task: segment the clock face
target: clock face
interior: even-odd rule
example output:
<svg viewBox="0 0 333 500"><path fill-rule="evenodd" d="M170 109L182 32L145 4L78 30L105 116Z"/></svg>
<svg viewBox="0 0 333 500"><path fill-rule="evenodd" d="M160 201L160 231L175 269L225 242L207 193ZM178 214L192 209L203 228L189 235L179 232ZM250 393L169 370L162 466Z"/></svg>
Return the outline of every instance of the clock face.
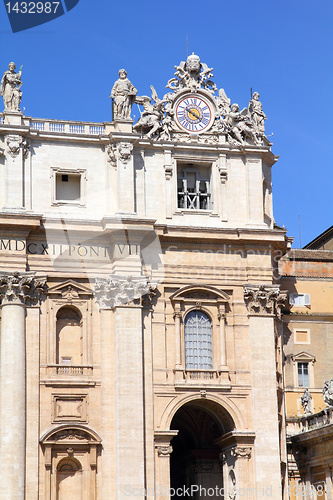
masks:
<svg viewBox="0 0 333 500"><path fill-rule="evenodd" d="M176 110L175 115L177 123L180 128L189 132L196 133L204 132L211 126L213 119L213 115L210 104L206 99L192 94L191 96L185 97L180 100L176 106Z"/></svg>

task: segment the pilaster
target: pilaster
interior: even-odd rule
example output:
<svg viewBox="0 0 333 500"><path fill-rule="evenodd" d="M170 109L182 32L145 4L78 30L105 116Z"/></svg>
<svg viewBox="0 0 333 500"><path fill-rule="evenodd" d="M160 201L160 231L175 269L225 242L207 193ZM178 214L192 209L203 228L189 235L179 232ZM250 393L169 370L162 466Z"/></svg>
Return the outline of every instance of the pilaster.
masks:
<svg viewBox="0 0 333 500"><path fill-rule="evenodd" d="M244 285L244 299L248 308L252 386L252 411L253 425L256 436L255 451L256 484L257 498L263 498L269 494L274 498L281 498L281 476L277 396L276 363L274 329L275 317L279 312L285 298L286 294L280 292L278 285Z"/></svg>
<svg viewBox="0 0 333 500"><path fill-rule="evenodd" d="M102 363L106 364L102 373L102 401L105 395L107 399L102 408L102 421L106 439L102 436L104 444L103 461L105 456L109 468L103 465L102 492L102 498L106 493L110 495L110 474L114 474L111 480L115 485L114 498L121 500L128 492L143 492L145 487L145 450L144 439L145 420L144 407L145 403L143 365L143 334L142 303L143 297L152 293L155 287L144 277L126 277L111 275L108 279L96 278L95 295L104 319L102 326L104 331L102 345ZM114 467L107 445L112 439L114 433ZM110 397L110 391L114 396L114 410L112 410L112 401ZM114 423L109 415L110 408L114 413ZM109 325L107 321L112 321L113 325ZM110 380L114 382L110 388ZM109 338L113 333L113 339Z"/></svg>

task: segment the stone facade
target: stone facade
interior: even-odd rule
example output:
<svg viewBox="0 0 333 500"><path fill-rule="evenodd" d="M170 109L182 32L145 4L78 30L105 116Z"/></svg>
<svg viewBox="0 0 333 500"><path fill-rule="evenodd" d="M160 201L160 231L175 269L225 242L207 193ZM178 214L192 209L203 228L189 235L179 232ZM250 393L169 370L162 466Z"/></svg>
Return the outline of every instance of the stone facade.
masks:
<svg viewBox="0 0 333 500"><path fill-rule="evenodd" d="M130 94L145 110L136 126L118 104L115 122L89 123L34 119L5 110L0 128L1 164L0 218L1 370L1 500L90 499L156 498L171 499L172 488L193 487L193 498L202 498L199 488L218 488L214 498L241 498L245 494L282 499L286 470L282 385L281 313L286 297L276 281L277 262L290 245L285 231L274 226L271 192L271 168L277 160L264 133L263 118L259 127L249 111L237 112L221 89L216 96L210 68L193 57L178 65L175 77L167 82L171 92L159 100L155 91L148 99ZM209 107L209 122L205 122L205 104Z"/></svg>

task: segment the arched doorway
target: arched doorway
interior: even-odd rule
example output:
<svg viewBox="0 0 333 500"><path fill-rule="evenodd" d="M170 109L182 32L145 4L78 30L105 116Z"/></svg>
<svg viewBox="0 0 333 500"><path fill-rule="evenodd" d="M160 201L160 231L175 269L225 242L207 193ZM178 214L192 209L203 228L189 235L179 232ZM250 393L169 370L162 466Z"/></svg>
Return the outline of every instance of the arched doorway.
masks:
<svg viewBox="0 0 333 500"><path fill-rule="evenodd" d="M179 431L177 436L172 439L171 443L173 450L170 456L170 484L172 493L178 489L180 493L174 495L172 499L184 498L184 488L189 488L193 485L191 498L196 499L202 498L197 488L203 488L210 489L210 493L217 488L220 492L223 487L223 474L221 456L221 447L215 442L222 436L234 429L234 424L229 414L222 409L218 404L204 399L189 402L182 406L174 415L171 425L171 429ZM220 494L208 496L213 499L221 498Z"/></svg>

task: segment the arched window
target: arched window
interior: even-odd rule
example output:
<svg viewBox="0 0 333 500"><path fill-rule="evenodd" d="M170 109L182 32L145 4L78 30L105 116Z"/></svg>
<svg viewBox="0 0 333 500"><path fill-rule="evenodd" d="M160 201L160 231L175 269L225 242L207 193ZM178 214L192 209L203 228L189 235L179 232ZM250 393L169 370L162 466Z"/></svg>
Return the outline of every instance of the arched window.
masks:
<svg viewBox="0 0 333 500"><path fill-rule="evenodd" d="M211 321L208 315L199 310L192 310L187 315L185 319L185 369L213 369L212 343L212 328Z"/></svg>
<svg viewBox="0 0 333 500"><path fill-rule="evenodd" d="M57 314L57 322L56 333L57 337L56 364L74 365L78 365L82 364L82 327L81 314L77 309L70 307L62 307Z"/></svg>

